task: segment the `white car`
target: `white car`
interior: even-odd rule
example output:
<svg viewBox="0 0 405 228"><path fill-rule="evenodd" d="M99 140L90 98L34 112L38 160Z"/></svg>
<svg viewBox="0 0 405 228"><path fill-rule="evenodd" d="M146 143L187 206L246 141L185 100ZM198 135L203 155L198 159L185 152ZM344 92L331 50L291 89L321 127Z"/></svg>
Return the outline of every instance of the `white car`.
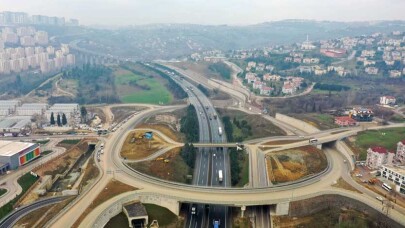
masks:
<svg viewBox="0 0 405 228"><path fill-rule="evenodd" d="M358 177L362 177L362 174L357 174L354 176Z"/></svg>
<svg viewBox="0 0 405 228"><path fill-rule="evenodd" d="M381 201L385 200L380 196L377 196L376 199L380 201Z"/></svg>

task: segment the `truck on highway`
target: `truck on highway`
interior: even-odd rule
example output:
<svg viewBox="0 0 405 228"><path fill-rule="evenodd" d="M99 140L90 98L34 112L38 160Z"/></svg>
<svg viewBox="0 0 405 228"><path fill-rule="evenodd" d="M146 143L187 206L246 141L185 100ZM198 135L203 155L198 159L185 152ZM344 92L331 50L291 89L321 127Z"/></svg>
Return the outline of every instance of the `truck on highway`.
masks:
<svg viewBox="0 0 405 228"><path fill-rule="evenodd" d="M218 173L219 182L222 182L223 180L223 175L222 170L219 170Z"/></svg>
<svg viewBox="0 0 405 228"><path fill-rule="evenodd" d="M219 126L218 131L218 132L221 137L222 133L222 128L220 127Z"/></svg>
<svg viewBox="0 0 405 228"><path fill-rule="evenodd" d="M213 227L215 228L219 228L220 224L220 220L214 220L213 223Z"/></svg>

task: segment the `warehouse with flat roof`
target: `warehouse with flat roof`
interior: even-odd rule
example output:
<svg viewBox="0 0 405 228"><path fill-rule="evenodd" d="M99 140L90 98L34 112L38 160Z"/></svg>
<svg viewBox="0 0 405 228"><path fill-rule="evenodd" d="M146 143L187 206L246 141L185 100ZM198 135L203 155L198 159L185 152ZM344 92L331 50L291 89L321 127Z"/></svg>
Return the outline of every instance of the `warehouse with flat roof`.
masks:
<svg viewBox="0 0 405 228"><path fill-rule="evenodd" d="M22 165L26 164L36 158L40 155L40 148L38 144L22 142L4 141L0 140L0 174L10 169L15 169Z"/></svg>

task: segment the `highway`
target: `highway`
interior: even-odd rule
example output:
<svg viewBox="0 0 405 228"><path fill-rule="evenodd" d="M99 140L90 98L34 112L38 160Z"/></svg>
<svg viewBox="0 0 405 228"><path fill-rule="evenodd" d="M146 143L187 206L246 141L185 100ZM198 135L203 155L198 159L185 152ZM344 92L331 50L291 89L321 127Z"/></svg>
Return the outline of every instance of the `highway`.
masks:
<svg viewBox="0 0 405 228"><path fill-rule="evenodd" d="M115 178L120 181L139 188L140 190L136 192L127 194L156 194L184 202L194 202L202 204L221 204L230 206L269 205L281 202L304 199L324 194L337 194L359 200L380 211L380 202L375 199L375 196L371 196L348 191L343 189L330 187L337 180L338 180L343 173L349 172L348 166L344 162L345 158L338 151L332 150L326 150L326 155L330 164L329 171L320 175L304 181L286 185L279 185L260 188L220 188L201 186L194 186L166 181L143 174L130 169L122 163L119 155L119 151L125 139L116 131L107 142L104 157L102 163L103 170L116 170ZM112 175L104 175L101 181L91 190L92 194L85 195L86 199L78 202L55 223L53 227L69 227L77 218L82 211L90 204L92 200L103 188ZM143 111L123 125L121 132L125 132L131 129L144 118L153 114L158 111L163 111L163 107L158 110L149 110ZM82 227L87 227L94 222L97 217L108 205L103 204L88 216L82 224ZM398 211L404 210L396 205L396 210L392 210L390 217L397 221L401 221L402 215ZM294 198L290 198L293 194Z"/></svg>
<svg viewBox="0 0 405 228"><path fill-rule="evenodd" d="M192 84L181 78L185 75L174 73L165 72L169 75L188 93L190 103L195 107L199 123L199 141L204 143L221 143L226 142L226 135L218 133L220 128L224 129L220 121L218 114L211 102L202 91ZM193 184L200 186L230 187L230 176L229 155L227 152L226 148L220 147L222 148L199 148L200 152L197 155L195 168L193 178ZM228 207L219 205L210 205L207 211L204 204L196 204L197 214L193 215L191 211L191 204L187 220L186 227L210 227L212 222L215 220L220 220L223 225L220 226L227 227L228 219ZM223 173L223 180L219 180L219 175L220 169ZM165 70L156 67L156 69L164 72Z"/></svg>
<svg viewBox="0 0 405 228"><path fill-rule="evenodd" d="M19 219L31 212L46 206L58 203L62 201L67 198L64 196L60 197L54 197L41 200L28 205L18 209L14 211L8 216L0 222L0 227L5 228L9 228L13 227L15 223L17 223Z"/></svg>

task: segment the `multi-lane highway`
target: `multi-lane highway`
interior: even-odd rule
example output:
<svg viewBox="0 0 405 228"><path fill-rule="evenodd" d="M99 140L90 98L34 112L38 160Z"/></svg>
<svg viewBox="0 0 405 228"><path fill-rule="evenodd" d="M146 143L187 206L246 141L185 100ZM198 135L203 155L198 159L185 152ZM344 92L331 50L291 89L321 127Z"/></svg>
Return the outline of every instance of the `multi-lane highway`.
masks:
<svg viewBox="0 0 405 228"><path fill-rule="evenodd" d="M173 72L166 71L155 66L155 68L168 74L188 93L189 101L194 107L198 116L199 126L199 141L205 143L222 143L226 142L226 137L223 131L223 127L217 112L211 102L202 91L188 81L184 79L183 75ZM193 184L200 186L230 187L230 174L229 157L226 148L220 148L199 148L200 151L197 155L195 168L193 177ZM222 227L227 227L228 219L228 207L219 205L214 205L192 204L189 210L186 227L209 227L214 220L223 223ZM219 178L220 172L223 177ZM220 128L222 129L220 133Z"/></svg>

